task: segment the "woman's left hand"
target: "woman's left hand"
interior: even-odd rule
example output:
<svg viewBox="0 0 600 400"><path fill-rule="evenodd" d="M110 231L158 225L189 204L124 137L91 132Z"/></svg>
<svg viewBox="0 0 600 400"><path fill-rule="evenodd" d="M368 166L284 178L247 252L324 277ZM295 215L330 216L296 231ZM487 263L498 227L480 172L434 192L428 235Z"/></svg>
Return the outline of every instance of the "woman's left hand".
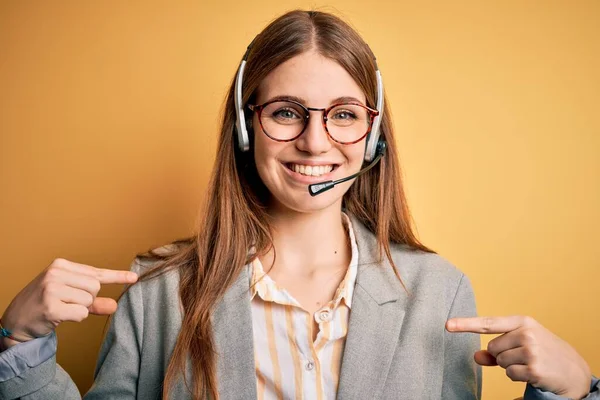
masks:
<svg viewBox="0 0 600 400"><path fill-rule="evenodd" d="M552 333L531 317L525 316L498 317L453 318L447 321L446 328L449 332L468 332L486 334L502 334L489 342L486 350L481 350L475 353L474 358L477 363L484 366L493 366L498 365L506 370L506 374L511 380L526 382L537 388L570 398L581 399L589 393L592 378L591 371L588 365L572 346Z"/></svg>

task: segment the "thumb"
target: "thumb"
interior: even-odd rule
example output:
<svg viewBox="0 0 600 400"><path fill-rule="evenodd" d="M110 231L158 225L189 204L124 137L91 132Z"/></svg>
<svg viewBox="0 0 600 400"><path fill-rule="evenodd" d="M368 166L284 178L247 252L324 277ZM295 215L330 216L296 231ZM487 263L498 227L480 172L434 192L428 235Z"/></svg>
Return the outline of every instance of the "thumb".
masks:
<svg viewBox="0 0 600 400"><path fill-rule="evenodd" d="M484 366L494 366L498 365L496 361L495 357L486 350L478 350L474 355L474 359L477 364Z"/></svg>
<svg viewBox="0 0 600 400"><path fill-rule="evenodd" d="M116 311L117 307L117 303L114 299L110 298L100 297L96 297L93 302L89 309L90 313L98 315L108 315L112 314Z"/></svg>

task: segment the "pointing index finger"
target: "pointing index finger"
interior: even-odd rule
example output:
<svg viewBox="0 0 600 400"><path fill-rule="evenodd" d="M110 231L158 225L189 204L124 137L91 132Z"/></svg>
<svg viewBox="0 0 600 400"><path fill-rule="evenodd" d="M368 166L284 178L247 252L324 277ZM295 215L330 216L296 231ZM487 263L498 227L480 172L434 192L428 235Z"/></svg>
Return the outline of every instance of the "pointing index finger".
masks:
<svg viewBox="0 0 600 400"><path fill-rule="evenodd" d="M446 329L450 332L468 332L486 334L496 334L509 332L517 329L523 325L523 317L519 316L511 316L493 317L490 316L486 317L454 318L448 320L446 324Z"/></svg>
<svg viewBox="0 0 600 400"><path fill-rule="evenodd" d="M71 272L88 276L97 279L102 284L117 284L121 283L125 284L130 283L135 283L139 277L135 272L124 270L117 270L98 268L89 265L73 262L66 260L62 260L60 267L61 268Z"/></svg>
<svg viewBox="0 0 600 400"><path fill-rule="evenodd" d="M136 282L138 277L136 273L130 271L118 270L105 269L101 268L96 268L96 277L101 284L123 284L132 283Z"/></svg>

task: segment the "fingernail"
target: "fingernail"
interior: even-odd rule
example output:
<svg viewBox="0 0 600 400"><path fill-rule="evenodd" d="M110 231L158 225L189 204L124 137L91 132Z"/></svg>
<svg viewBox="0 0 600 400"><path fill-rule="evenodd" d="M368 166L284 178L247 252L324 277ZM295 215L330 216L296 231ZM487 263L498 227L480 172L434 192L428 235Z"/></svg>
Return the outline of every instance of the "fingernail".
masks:
<svg viewBox="0 0 600 400"><path fill-rule="evenodd" d="M128 274L128 278L131 282L135 282L137 280L138 276L137 274L133 272L129 272Z"/></svg>
<svg viewBox="0 0 600 400"><path fill-rule="evenodd" d="M453 330L456 326L456 322L452 320L448 320L446 325L448 330Z"/></svg>

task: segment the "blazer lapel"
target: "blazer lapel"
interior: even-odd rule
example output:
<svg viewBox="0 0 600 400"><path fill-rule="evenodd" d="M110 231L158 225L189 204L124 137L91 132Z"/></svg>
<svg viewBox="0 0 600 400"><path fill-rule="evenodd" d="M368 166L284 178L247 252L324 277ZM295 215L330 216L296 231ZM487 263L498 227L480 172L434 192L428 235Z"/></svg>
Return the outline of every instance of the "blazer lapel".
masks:
<svg viewBox="0 0 600 400"><path fill-rule="evenodd" d="M257 394L251 312L249 285L249 274L245 266L234 284L228 289L223 298L216 307L212 318L214 335L217 352L217 375L220 398L225 399L256 399Z"/></svg>
<svg viewBox="0 0 600 400"><path fill-rule="evenodd" d="M378 250L375 236L356 218L351 217L359 252L359 263L349 322L349 328L343 355L337 399L377 399L385 382L400 333L405 312L406 300L407 295L386 258L378 262Z"/></svg>

